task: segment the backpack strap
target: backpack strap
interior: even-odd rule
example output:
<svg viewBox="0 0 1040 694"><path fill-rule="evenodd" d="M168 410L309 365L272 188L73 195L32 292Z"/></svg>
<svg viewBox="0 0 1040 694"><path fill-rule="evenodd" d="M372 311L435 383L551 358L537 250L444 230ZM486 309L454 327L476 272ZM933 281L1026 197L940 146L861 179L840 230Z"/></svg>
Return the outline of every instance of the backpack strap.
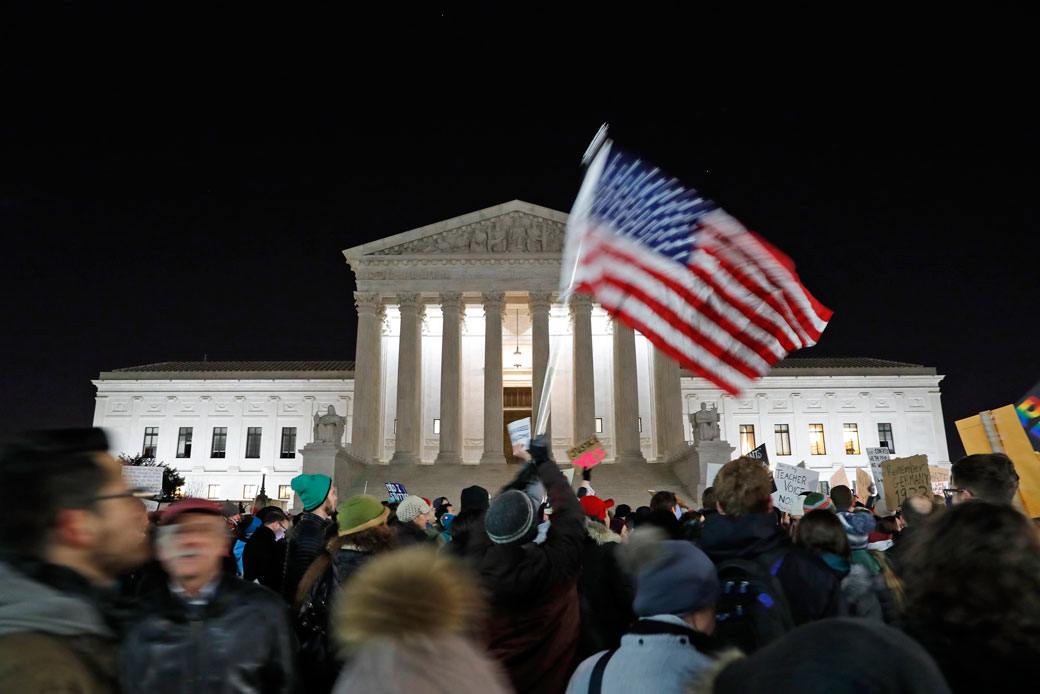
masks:
<svg viewBox="0 0 1040 694"><path fill-rule="evenodd" d="M588 691L588 694L601 694L602 690L602 685L606 666L611 658L618 649L614 648L605 652L596 663L591 673Z"/></svg>

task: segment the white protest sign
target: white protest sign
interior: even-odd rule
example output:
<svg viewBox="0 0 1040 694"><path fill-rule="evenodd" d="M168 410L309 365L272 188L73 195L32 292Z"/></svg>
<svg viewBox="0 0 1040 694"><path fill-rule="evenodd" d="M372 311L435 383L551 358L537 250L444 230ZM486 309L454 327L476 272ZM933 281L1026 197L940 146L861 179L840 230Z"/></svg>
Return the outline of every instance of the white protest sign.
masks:
<svg viewBox="0 0 1040 694"><path fill-rule="evenodd" d="M713 485L714 480L721 469L724 465L724 463L709 463L707 466L707 473L705 487L709 487Z"/></svg>
<svg viewBox="0 0 1040 694"><path fill-rule="evenodd" d="M877 448L871 448L867 447L866 451L872 474L879 498L884 501L885 497L883 482L883 471L882 466L883 462L889 460L891 456L889 449L887 447Z"/></svg>
<svg viewBox="0 0 1040 694"><path fill-rule="evenodd" d="M159 506L159 502L154 500L148 499L142 499L147 511L157 511Z"/></svg>
<svg viewBox="0 0 1040 694"><path fill-rule="evenodd" d="M526 451L530 441L530 433L531 421L530 417L527 417L507 423L507 427L510 437L513 446L522 445Z"/></svg>
<svg viewBox="0 0 1040 694"><path fill-rule="evenodd" d="M818 487L820 472L782 463L776 463L774 471L774 479L777 489L773 494L774 505L781 510L790 513L795 512L796 506L799 513L802 509L802 499L799 495L802 491L815 492Z"/></svg>
<svg viewBox="0 0 1040 694"><path fill-rule="evenodd" d="M132 491L154 495L162 495L163 468L156 466L123 465L122 472L124 479Z"/></svg>

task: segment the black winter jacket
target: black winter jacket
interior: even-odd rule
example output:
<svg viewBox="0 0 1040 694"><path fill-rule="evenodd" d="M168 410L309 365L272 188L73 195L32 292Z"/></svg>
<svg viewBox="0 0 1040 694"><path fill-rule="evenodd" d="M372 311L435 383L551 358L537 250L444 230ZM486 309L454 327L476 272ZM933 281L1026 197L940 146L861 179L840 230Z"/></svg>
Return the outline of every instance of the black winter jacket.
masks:
<svg viewBox="0 0 1040 694"><path fill-rule="evenodd" d="M225 574L221 576L213 597L203 607L189 605L171 593L167 586L141 599L146 616L128 631L121 660L121 679L123 690L129 692L206 694L286 694L296 691L295 670L295 644L286 607L280 598L268 589Z"/></svg>
<svg viewBox="0 0 1040 694"><path fill-rule="evenodd" d="M846 616L848 612L841 590L840 581L821 559L802 548L793 545L787 532L777 525L774 513L766 513L735 517L714 513L705 519L698 545L716 564L731 558L751 559L770 567L783 556L784 560L777 574L777 578L784 590L795 625L830 617Z"/></svg>
<svg viewBox="0 0 1040 694"><path fill-rule="evenodd" d="M304 512L301 519L293 529L289 542L288 550L289 554L285 590L285 596L291 603L295 601L296 592L300 582L310 565L324 550L327 542L335 536L335 525L331 519L327 519L310 512Z"/></svg>
<svg viewBox="0 0 1040 694"><path fill-rule="evenodd" d="M268 526L262 525L256 529L251 537L246 541L242 556L244 573L243 578L248 582L255 580L279 594L283 594L283 573L286 569L285 563L286 557L286 541L276 541L274 532Z"/></svg>
<svg viewBox="0 0 1040 694"><path fill-rule="evenodd" d="M632 578L619 564L616 553L621 541L620 536L608 529L605 524L591 518L586 518L587 534L582 553L582 573L578 584L581 618L581 649L580 658L584 659L598 652L618 647L622 636L636 619L631 606L634 598L634 586Z"/></svg>

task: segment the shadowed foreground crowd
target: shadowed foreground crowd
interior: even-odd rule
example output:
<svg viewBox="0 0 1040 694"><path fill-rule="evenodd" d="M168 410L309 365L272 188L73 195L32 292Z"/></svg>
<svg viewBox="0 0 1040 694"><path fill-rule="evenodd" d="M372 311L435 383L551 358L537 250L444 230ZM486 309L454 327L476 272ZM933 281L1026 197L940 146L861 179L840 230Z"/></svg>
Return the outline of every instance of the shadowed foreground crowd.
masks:
<svg viewBox="0 0 1040 694"><path fill-rule="evenodd" d="M515 480L492 497L481 487L462 489L458 501L411 496L394 505L363 495L340 501L328 476L300 475L291 483L306 510L294 518L260 498L245 515L238 507L188 498L150 515L128 487L100 429L38 432L0 443L0 488L11 495L0 533L0 692L368 693L635 692L978 692L1035 687L1040 680L1040 540L1035 524L1012 507L1019 479L1005 456L975 454L955 462L947 498L912 497L895 515L876 515L873 496L861 505L846 487L803 496L803 515L780 514L771 507L771 475L758 461L742 458L725 465L695 511L671 492L660 492L636 511L595 494L588 473L577 494L537 438Z"/></svg>

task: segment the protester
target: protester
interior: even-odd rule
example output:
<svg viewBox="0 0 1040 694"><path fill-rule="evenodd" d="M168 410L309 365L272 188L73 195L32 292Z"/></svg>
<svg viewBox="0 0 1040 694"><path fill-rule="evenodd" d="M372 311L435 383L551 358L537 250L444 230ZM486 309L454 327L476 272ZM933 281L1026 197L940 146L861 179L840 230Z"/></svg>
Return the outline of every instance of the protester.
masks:
<svg viewBox="0 0 1040 694"><path fill-rule="evenodd" d="M750 559L777 579L782 588L794 624L845 614L847 609L843 600L839 581L820 558L804 549L793 545L789 536L776 522L771 499L772 477L758 460L742 457L724 465L715 478L714 487L720 512L706 518L701 533L700 546L717 565L732 559Z"/></svg>
<svg viewBox="0 0 1040 694"><path fill-rule="evenodd" d="M485 515L486 536L471 538L469 551L489 600L489 615L483 630L483 638L491 654L505 666L513 686L519 692L552 692L564 689L577 659L579 640L579 607L576 588L580 569L585 530L583 510L565 477L549 456L549 445L545 436L532 439L529 455L517 446L513 453L528 459L515 480L497 496ZM551 526L544 542L536 545L538 501L524 492L535 475L543 483L553 510Z"/></svg>
<svg viewBox="0 0 1040 694"><path fill-rule="evenodd" d="M902 576L902 558L904 554L904 549L909 543L910 538L918 532L928 519L938 516L945 508L937 509L928 498L921 496L914 496L907 499L900 508L900 516L903 526L899 533L893 538L892 546L887 549L885 555L896 576Z"/></svg>
<svg viewBox="0 0 1040 694"><path fill-rule="evenodd" d="M867 487L868 497L865 504L866 508L873 510L876 506L876 503L879 498L877 487L872 483Z"/></svg>
<svg viewBox="0 0 1040 694"><path fill-rule="evenodd" d="M300 582L296 603L296 631L300 644L300 661L301 679L306 692L329 692L342 666L342 661L337 657L335 645L329 634L330 608L343 590L343 586L354 573L374 555L393 549L397 544L397 534L386 524L391 511L374 497L367 495L358 495L345 500L338 508L339 527L338 537L329 542L327 547L312 564Z"/></svg>
<svg viewBox="0 0 1040 694"><path fill-rule="evenodd" d="M582 552L582 571L578 586L581 617L581 656L586 657L594 653L619 646L621 636L634 619L631 607L634 591L631 578L619 565L617 553L622 537L606 527L607 509L614 505L612 500L605 501L596 496L585 495L580 501L585 514L586 535Z"/></svg>
<svg viewBox="0 0 1040 694"><path fill-rule="evenodd" d="M133 497L122 476L120 464L108 453L108 440L101 429L67 429L28 434L0 442L0 488L17 493L16 503L6 504L0 536L0 692L78 692L104 694L118 692L118 633L107 620L102 595L117 576L148 560L147 519L143 505Z"/></svg>
<svg viewBox="0 0 1040 694"><path fill-rule="evenodd" d="M284 575L286 568L286 545L284 538L289 526L289 519L279 507L267 507L258 512L256 518L262 523L254 532L246 544L243 552L244 580L256 582L269 588L282 596L284 587Z"/></svg>
<svg viewBox="0 0 1040 694"><path fill-rule="evenodd" d="M855 498L850 488L845 485L838 485L830 489L830 498L834 505L837 512L852 511L855 504Z"/></svg>
<svg viewBox="0 0 1040 694"><path fill-rule="evenodd" d="M378 557L359 568L345 586L343 599L335 605L332 618L333 633L347 663L335 686L335 694L354 692L378 692L390 694L507 694L512 691L501 665L469 638L481 610L479 586L472 573L466 570L453 558L435 555L427 548L414 547Z"/></svg>
<svg viewBox="0 0 1040 694"><path fill-rule="evenodd" d="M1011 504L1019 487L1019 477L1010 458L1002 454L976 454L963 457L952 464L950 488L943 492L955 505L974 498L995 503Z"/></svg>
<svg viewBox="0 0 1040 694"><path fill-rule="evenodd" d="M714 487L710 486L706 487L701 497L701 508L700 512L702 516L706 518L709 515L717 513L717 499L716 499Z"/></svg>
<svg viewBox="0 0 1040 694"><path fill-rule="evenodd" d="M633 525L633 529L638 528L646 523L649 517L652 512L649 506L638 506L636 509L632 517Z"/></svg>
<svg viewBox="0 0 1040 694"><path fill-rule="evenodd" d="M632 539L622 552L626 566L635 576L636 590L633 609L639 618L621 638L620 647L599 652L583 661L574 673L567 689L568 694L602 693L607 694L662 694L685 692L687 683L695 676L709 668L721 654L721 646L711 635L715 627L715 604L720 588L713 564L704 553L688 542L669 540L658 528L644 528L634 533Z"/></svg>
<svg viewBox="0 0 1040 694"><path fill-rule="evenodd" d="M818 492L814 492L806 495L802 503L803 513L803 517L815 510L825 510L833 514L837 513L837 509L829 496Z"/></svg>
<svg viewBox="0 0 1040 694"><path fill-rule="evenodd" d="M833 694L946 694L950 692L941 670L925 650L898 630L877 622L848 619L828 619L802 626L752 655L726 663L709 678L696 681L691 691L701 694L743 694L753 692L773 694L801 694L806 691ZM989 686L975 691L997 691Z"/></svg>
<svg viewBox="0 0 1040 694"><path fill-rule="evenodd" d="M155 548L170 583L142 599L143 618L127 633L121 661L121 681L125 692L168 693L287 693L296 691L294 647L287 610L280 597L259 586L242 581L220 570L229 531L219 505L202 499L184 499L164 510Z"/></svg>
<svg viewBox="0 0 1040 694"><path fill-rule="evenodd" d="M244 574L243 554L246 544L255 532L262 524L260 518L255 515L247 515L238 522L233 530L234 543L233 544L232 553L235 563L235 574L241 578Z"/></svg>
<svg viewBox="0 0 1040 694"><path fill-rule="evenodd" d="M658 491L651 497L650 507L651 511L669 511L677 520L681 517L683 512L688 511L689 507L675 494L669 491Z"/></svg>
<svg viewBox="0 0 1040 694"><path fill-rule="evenodd" d="M291 601L296 594L300 581L316 557L322 553L326 543L336 535L336 529L332 517L335 512L338 501L337 491L329 477L322 474L301 474L291 479L291 487L299 497L304 509L299 522L294 526L288 547L288 562L285 586L285 597Z"/></svg>
<svg viewBox="0 0 1040 694"><path fill-rule="evenodd" d="M433 508L421 497L410 495L400 503L396 513L398 522L393 526L398 536L398 543L401 547L430 542L436 542L438 546L444 546L445 540L436 529L428 527L433 517Z"/></svg>
<svg viewBox="0 0 1040 694"><path fill-rule="evenodd" d="M901 561L907 599L905 630L931 652L954 692L1023 691L1040 680L1040 537L1030 520L1006 504L977 500L958 504L920 526L910 538Z"/></svg>

